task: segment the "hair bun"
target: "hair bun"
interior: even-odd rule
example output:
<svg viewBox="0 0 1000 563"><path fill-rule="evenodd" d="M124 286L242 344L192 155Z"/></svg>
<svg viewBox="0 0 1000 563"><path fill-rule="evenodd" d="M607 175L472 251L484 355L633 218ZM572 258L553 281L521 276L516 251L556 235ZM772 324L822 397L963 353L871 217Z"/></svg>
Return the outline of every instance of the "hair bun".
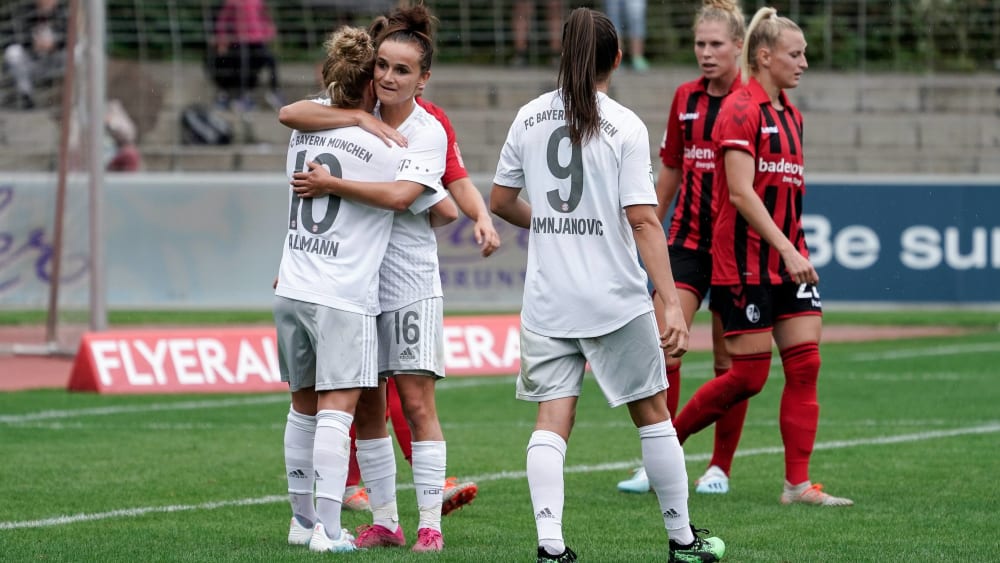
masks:
<svg viewBox="0 0 1000 563"><path fill-rule="evenodd" d="M328 39L324 45L329 58L355 65L364 64L371 56L372 42L368 32L362 29L345 26L338 30Z"/></svg>

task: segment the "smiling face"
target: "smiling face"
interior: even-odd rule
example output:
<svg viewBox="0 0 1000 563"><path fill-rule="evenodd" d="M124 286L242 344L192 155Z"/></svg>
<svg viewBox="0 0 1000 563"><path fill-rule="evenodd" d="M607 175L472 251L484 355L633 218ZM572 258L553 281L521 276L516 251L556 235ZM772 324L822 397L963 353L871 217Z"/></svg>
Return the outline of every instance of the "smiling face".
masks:
<svg viewBox="0 0 1000 563"><path fill-rule="evenodd" d="M738 72L738 57L743 43L734 41L726 23L718 20L703 20L696 26L695 33L694 50L699 66L706 78L712 80Z"/></svg>
<svg viewBox="0 0 1000 563"><path fill-rule="evenodd" d="M774 48L761 48L761 59L762 67L770 74L771 82L777 87L783 89L794 88L798 86L801 75L808 67L805 51L806 47L806 41L800 31L786 29L782 31Z"/></svg>
<svg viewBox="0 0 1000 563"><path fill-rule="evenodd" d="M430 76L430 72L421 72L420 63L422 53L414 43L390 40L386 40L380 45L376 59L374 72L375 82L375 91L381 103L386 106L393 106L408 102L414 98Z"/></svg>

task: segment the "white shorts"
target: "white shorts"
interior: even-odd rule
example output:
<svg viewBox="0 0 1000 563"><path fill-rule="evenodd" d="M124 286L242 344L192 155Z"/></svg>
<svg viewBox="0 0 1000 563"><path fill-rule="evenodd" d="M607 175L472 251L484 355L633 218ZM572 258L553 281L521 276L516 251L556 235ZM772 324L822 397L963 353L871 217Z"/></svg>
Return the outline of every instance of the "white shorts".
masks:
<svg viewBox="0 0 1000 563"><path fill-rule="evenodd" d="M275 296L274 316L277 333L279 368L282 381L289 382L290 392L313 387L318 391L378 387L376 322L375 317L335 309L321 305Z"/></svg>
<svg viewBox="0 0 1000 563"><path fill-rule="evenodd" d="M406 374L421 374L441 378L445 377L443 326L443 299L438 297L419 301L394 311L385 311L378 316L378 372L385 377L401 373Z"/></svg>
<svg viewBox="0 0 1000 563"><path fill-rule="evenodd" d="M599 337L585 338L560 338L544 336L522 328L520 333L521 351L521 367L516 386L516 397L522 400L540 402L580 395L585 369L588 362L597 381L611 408L654 395L666 389L665 364L653 313L649 312L639 316L614 332Z"/></svg>

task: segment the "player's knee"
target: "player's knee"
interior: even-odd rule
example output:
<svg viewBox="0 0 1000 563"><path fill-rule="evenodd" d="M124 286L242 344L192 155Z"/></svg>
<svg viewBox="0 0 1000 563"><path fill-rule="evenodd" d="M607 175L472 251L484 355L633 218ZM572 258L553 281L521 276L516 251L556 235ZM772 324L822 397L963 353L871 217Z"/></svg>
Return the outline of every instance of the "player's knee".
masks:
<svg viewBox="0 0 1000 563"><path fill-rule="evenodd" d="M737 400L742 400L753 396L761 392L767 380L770 368L771 360L770 354L759 355L734 358L732 367L729 374L737 384Z"/></svg>
<svg viewBox="0 0 1000 563"><path fill-rule="evenodd" d="M816 385L821 364L821 358L817 343L809 342L790 347L781 351L782 362L786 378L786 384L795 385Z"/></svg>
<svg viewBox="0 0 1000 563"><path fill-rule="evenodd" d="M412 401L404 405L404 414L409 426L413 429L421 429L437 422L437 415L433 403L428 404L427 402Z"/></svg>

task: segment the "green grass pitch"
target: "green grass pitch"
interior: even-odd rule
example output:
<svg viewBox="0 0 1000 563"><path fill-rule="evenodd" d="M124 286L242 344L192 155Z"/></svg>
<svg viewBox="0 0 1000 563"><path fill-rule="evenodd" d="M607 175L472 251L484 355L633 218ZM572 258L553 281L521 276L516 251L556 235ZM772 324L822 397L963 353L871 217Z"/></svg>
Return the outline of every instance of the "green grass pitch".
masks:
<svg viewBox="0 0 1000 563"><path fill-rule="evenodd" d="M1000 502L1000 409L1000 335L982 326L972 335L854 344L824 344L820 388L821 420L811 472L831 493L855 499L854 508L826 508L779 505L783 469L777 415L783 377L777 364L763 393L752 401L728 496L690 495L693 522L718 534L728 543L727 562L1000 561L996 525ZM323 556L285 545L289 517L282 456L283 424L288 405L285 395L161 396L102 396L51 391L0 393L0 561L314 561ZM443 519L446 550L439 554L413 554L408 549L347 554L352 561L533 561L535 533L524 469L525 447L533 425L535 406L514 400L512 377L453 378L439 384L439 410L448 443L449 474L478 481L481 490L475 503ZM666 537L654 495L619 494L614 487L638 461L640 443L624 408L609 410L592 379L587 379L567 457L565 537L585 562L666 561ZM399 455L400 515L411 546L415 537L416 511L409 468ZM690 353L685 360L682 398L688 397L711 371L707 353ZM691 482L703 471L711 444L710 430L685 444ZM344 513L348 528L367 522L366 514Z"/></svg>

